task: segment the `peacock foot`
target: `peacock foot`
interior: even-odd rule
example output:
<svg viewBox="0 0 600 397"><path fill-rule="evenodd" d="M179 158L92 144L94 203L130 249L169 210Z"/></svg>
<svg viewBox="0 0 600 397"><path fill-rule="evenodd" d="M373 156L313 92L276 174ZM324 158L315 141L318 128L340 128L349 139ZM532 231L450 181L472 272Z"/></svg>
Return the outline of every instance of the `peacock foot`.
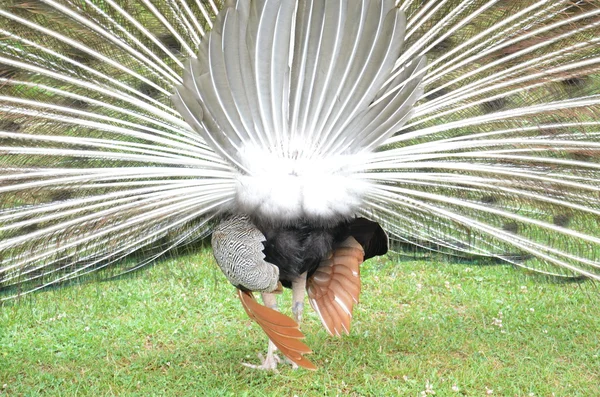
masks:
<svg viewBox="0 0 600 397"><path fill-rule="evenodd" d="M293 370L295 370L299 368L299 366L288 358L286 356L285 359L286 363L290 364Z"/></svg>
<svg viewBox="0 0 600 397"><path fill-rule="evenodd" d="M266 357L259 353L258 356L259 360L263 363L261 365L257 365L248 363L243 363L241 364L249 368L264 370L273 371L277 372L277 366L281 361L280 357L274 353L270 352Z"/></svg>
<svg viewBox="0 0 600 397"><path fill-rule="evenodd" d="M283 360L274 352L278 349L273 345L269 345L270 348L265 358L261 353L258 353L258 358L263 364L259 365L247 363L243 363L241 364L249 368L264 370L272 371L276 372L278 364L284 362L291 365L292 369L296 370L300 367L288 358L284 356Z"/></svg>

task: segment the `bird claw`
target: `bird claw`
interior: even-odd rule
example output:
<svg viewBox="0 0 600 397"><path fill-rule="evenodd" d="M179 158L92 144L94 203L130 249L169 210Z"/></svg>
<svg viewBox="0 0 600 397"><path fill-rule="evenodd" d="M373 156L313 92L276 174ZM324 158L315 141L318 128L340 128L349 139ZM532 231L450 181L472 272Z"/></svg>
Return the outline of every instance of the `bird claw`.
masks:
<svg viewBox="0 0 600 397"><path fill-rule="evenodd" d="M297 370L299 367L298 365L289 359L290 358L285 357L285 361L289 364L290 364L293 370Z"/></svg>
<svg viewBox="0 0 600 397"><path fill-rule="evenodd" d="M297 364L288 358L284 356L283 359L284 359L286 363L290 364L292 367L292 369L296 369L301 368L297 366L299 365Z"/></svg>
<svg viewBox="0 0 600 397"><path fill-rule="evenodd" d="M276 354L269 355L265 358L261 353L256 354L262 363L261 365L252 364L243 362L242 365L246 367L256 369L270 371L278 372L277 367L283 360ZM288 358L284 356L284 361L291 365L292 370L298 370L299 366Z"/></svg>
<svg viewBox="0 0 600 397"><path fill-rule="evenodd" d="M262 364L258 365L247 363L242 363L243 366L250 368L264 370L277 372L277 366L281 361L278 355L274 354L268 354L265 359L262 354L258 353L258 357Z"/></svg>

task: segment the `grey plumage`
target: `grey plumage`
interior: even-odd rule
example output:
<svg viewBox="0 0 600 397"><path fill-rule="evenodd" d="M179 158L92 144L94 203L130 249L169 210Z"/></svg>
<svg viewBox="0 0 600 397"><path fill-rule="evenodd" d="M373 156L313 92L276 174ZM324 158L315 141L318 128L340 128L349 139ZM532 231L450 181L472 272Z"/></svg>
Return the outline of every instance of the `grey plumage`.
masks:
<svg viewBox="0 0 600 397"><path fill-rule="evenodd" d="M272 292L277 288L279 281L279 268L273 264L265 261L264 247L265 237L256 227L248 216L231 216L222 220L215 228L212 235L212 249L217 263L230 282L235 286L249 291Z"/></svg>

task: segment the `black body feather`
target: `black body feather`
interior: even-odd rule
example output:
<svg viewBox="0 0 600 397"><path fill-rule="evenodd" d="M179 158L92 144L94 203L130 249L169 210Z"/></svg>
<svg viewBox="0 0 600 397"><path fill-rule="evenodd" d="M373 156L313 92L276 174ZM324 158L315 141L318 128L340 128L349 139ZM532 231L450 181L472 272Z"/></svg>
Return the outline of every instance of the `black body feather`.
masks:
<svg viewBox="0 0 600 397"><path fill-rule="evenodd" d="M362 218L356 218L349 221L343 222L335 226L314 226L306 222L291 226L279 226L281 227L258 225L259 230L265 235L266 239L264 252L266 256L265 260L278 266L280 273L280 280L283 286L290 288L292 281L305 272L308 272L308 278L315 272L322 260L326 258L338 244L345 240L350 236L354 237L361 245L365 251L365 259L378 255L386 254L388 247L387 236L378 223Z"/></svg>

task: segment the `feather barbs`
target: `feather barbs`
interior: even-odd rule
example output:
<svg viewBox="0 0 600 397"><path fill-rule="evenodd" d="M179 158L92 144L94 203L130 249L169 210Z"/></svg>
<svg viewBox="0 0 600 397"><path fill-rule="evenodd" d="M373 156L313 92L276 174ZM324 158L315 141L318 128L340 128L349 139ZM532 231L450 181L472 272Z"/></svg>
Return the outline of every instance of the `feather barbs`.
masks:
<svg viewBox="0 0 600 397"><path fill-rule="evenodd" d="M242 153L243 162L250 171L249 175L237 174L235 210L244 213L250 213L263 219L279 222L292 222L302 219L321 220L329 222L345 219L354 215L362 203L362 197L369 188L368 183L358 177L357 173L363 162L361 156L335 156L325 159L295 159L285 158L260 150L253 150Z"/></svg>
<svg viewBox="0 0 600 397"><path fill-rule="evenodd" d="M303 356L312 352L310 348L301 341L305 336L300 330L298 324L291 318L275 310L269 308L258 303L251 292L245 292L238 289L238 295L246 312L250 318L257 322L270 339L281 352L293 362L299 366L311 370L315 370L316 366Z"/></svg>
<svg viewBox="0 0 600 397"><path fill-rule="evenodd" d="M361 288L360 273L359 267L364 258L364 251L362 247L352 236L337 246L329 257L322 261L318 269L307 281L307 291L310 304L317 313L323 325L329 334L339 336L343 333L350 334L350 322L354 305L358 303Z"/></svg>

